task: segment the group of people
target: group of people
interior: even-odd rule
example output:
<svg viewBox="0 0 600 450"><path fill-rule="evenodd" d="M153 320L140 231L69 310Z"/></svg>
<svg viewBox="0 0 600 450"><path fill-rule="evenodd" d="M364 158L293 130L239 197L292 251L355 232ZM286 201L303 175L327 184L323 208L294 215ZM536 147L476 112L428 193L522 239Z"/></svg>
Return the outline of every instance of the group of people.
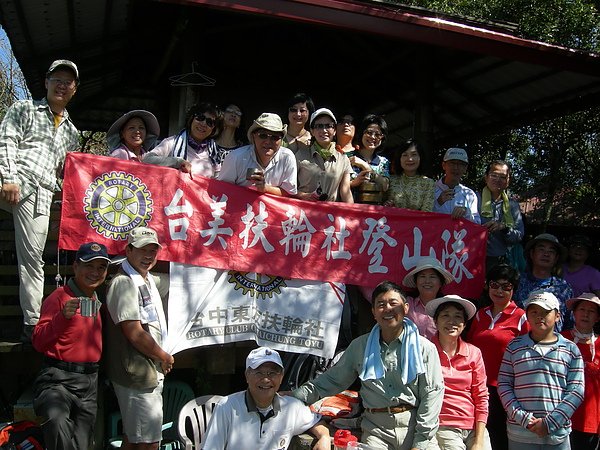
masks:
<svg viewBox="0 0 600 450"><path fill-rule="evenodd" d="M217 407L207 433L204 448L263 448L287 448L291 435L310 430L318 437L315 448L328 448L329 430L305 405L339 392L360 378L363 407L362 441L373 448L406 449L539 449L597 448L600 416L599 344L593 327L600 318L600 272L585 263L595 247L586 236L573 236L567 249L553 234L541 233L521 247L526 269L515 270L514 252L523 240L524 226L518 204L508 194L511 173L509 164L501 160L489 162L484 175L485 186L477 193L461 183L470 160L463 148L448 148L442 160L443 177L436 181L421 175L421 149L416 141L408 141L389 159L380 154L389 129L383 116L369 114L359 121L348 112L337 117L330 108L316 108L307 94L297 94L289 100L286 125L278 114L266 112L253 120L244 136L242 110L232 102L222 109L204 102L190 108L182 131L159 142L160 126L151 111L133 110L116 120L106 133L110 156L175 168L183 172L222 180L266 193L312 201L360 202L447 214L483 225L488 230L486 304L478 309L474 303L447 291L453 275L435 258L422 258L406 276L401 286L388 281L376 286L369 299L376 324L371 332L354 340L335 366L287 395L278 394L284 367L275 349L261 348L249 353L246 364L247 391L226 397ZM23 338L44 354L43 368L35 382L35 409L45 420L44 433L48 449L81 449L90 446L95 421L98 365L102 354L104 326L107 368L123 417L124 449L157 449L161 436L163 379L173 368L174 358L160 347L168 332L162 302L169 280L150 273L161 245L156 231L142 226L131 231L118 274L109 282L103 324L96 289L105 282L110 258L102 243L84 242L76 253L72 278L42 302L44 278L42 254L46 239L51 198L59 188L60 171L67 152L78 149L78 133L65 108L79 86L79 70L71 60L56 60L46 74L47 96L39 101L18 101L9 109L0 127L1 207L13 213L20 280L20 299L24 317Z"/></svg>

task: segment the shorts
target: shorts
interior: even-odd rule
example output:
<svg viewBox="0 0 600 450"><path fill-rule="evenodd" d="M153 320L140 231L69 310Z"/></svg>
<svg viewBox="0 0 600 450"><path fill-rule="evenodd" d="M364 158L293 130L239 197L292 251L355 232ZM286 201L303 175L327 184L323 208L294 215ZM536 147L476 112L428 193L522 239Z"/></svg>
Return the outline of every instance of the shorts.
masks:
<svg viewBox="0 0 600 450"><path fill-rule="evenodd" d="M128 388L113 382L114 390L118 401L123 423L123 432L127 437L128 441L132 443L150 443L159 442L162 438L163 406L162 392L164 380L160 379L158 385L153 389L147 389L141 390Z"/></svg>

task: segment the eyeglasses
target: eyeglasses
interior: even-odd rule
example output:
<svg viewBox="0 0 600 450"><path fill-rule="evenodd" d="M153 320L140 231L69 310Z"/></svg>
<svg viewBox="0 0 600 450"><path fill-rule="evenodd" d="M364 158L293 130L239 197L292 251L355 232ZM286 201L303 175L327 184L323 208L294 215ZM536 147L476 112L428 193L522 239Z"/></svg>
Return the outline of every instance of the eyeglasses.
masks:
<svg viewBox="0 0 600 450"><path fill-rule="evenodd" d="M275 378L280 375L281 375L282 371L270 371L266 372L258 371L253 371L252 374L255 377L259 379L267 378L271 379Z"/></svg>
<svg viewBox="0 0 600 450"><path fill-rule="evenodd" d="M72 88L75 86L75 80L65 80L58 78L48 78L48 81L63 87Z"/></svg>
<svg viewBox="0 0 600 450"><path fill-rule="evenodd" d="M306 114L308 113L308 109L304 108L300 108L290 107L289 110L289 112L294 113L298 113L298 112L302 114Z"/></svg>
<svg viewBox="0 0 600 450"><path fill-rule="evenodd" d="M342 118L338 124L339 125L345 125L345 124L349 125L353 125L354 123L354 119L350 118Z"/></svg>
<svg viewBox="0 0 600 450"><path fill-rule="evenodd" d="M489 173L488 176L492 179L496 180L505 181L509 178L508 177L507 175L502 175L494 173Z"/></svg>
<svg viewBox="0 0 600 450"><path fill-rule="evenodd" d="M277 135L261 132L255 134L259 139L264 140L268 139L272 142L276 142L282 139L282 135Z"/></svg>
<svg viewBox="0 0 600 450"><path fill-rule="evenodd" d="M371 130L365 130L363 134L376 139L382 139L384 135L381 133L377 131Z"/></svg>
<svg viewBox="0 0 600 450"><path fill-rule="evenodd" d="M326 123L328 124L319 123L321 124L313 124L312 128L314 129L321 130L329 129L333 129L335 128L335 124L331 123Z"/></svg>
<svg viewBox="0 0 600 450"><path fill-rule="evenodd" d="M230 108L228 108L224 111L227 113L230 113L235 115L239 117L242 117L242 112L238 110Z"/></svg>
<svg viewBox="0 0 600 450"><path fill-rule="evenodd" d="M193 119L199 122L205 122L207 126L211 127L212 129L215 125L215 119L213 119L209 117L207 117L203 114L195 114Z"/></svg>
<svg viewBox="0 0 600 450"><path fill-rule="evenodd" d="M501 288L503 291L508 292L513 290L513 284L508 282L504 283L499 283L495 281L490 281L489 284L489 288L492 289L497 289Z"/></svg>

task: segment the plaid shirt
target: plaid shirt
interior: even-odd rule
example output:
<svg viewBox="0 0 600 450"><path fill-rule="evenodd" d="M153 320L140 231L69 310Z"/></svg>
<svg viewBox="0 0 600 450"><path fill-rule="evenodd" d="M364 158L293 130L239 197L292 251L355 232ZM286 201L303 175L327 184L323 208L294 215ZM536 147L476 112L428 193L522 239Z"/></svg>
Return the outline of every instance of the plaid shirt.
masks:
<svg viewBox="0 0 600 450"><path fill-rule="evenodd" d="M0 126L0 174L2 178L2 183L12 183L20 185L20 196L22 200L33 193L37 194L36 212L48 216L53 193L60 190L58 179L67 152L76 150L79 145L79 132L71 121L66 110L58 128L54 127L54 118L46 99L37 101L25 100L14 103L8 110L5 117Z"/></svg>

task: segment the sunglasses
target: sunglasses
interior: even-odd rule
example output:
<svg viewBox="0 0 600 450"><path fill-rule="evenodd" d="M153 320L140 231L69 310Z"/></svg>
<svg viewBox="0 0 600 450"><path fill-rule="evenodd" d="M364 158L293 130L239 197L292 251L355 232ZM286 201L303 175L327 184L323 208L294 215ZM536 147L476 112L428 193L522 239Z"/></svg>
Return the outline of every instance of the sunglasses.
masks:
<svg viewBox="0 0 600 450"><path fill-rule="evenodd" d="M492 289L497 289L501 288L503 291L508 292L513 290L513 286L512 284L507 282L505 283L499 283L494 281L490 281L489 284L489 288Z"/></svg>
<svg viewBox="0 0 600 450"><path fill-rule="evenodd" d="M321 130L329 129L333 129L335 128L335 124L331 123L325 124L320 123L322 124L313 124L312 128L314 129Z"/></svg>
<svg viewBox="0 0 600 450"><path fill-rule="evenodd" d="M282 139L282 135L277 135L261 132L257 133L256 132L256 136L260 139L262 140L266 140L268 139L272 142L277 142Z"/></svg>
<svg viewBox="0 0 600 450"><path fill-rule="evenodd" d="M235 115L239 117L242 117L242 112L238 110L229 108L228 107L225 111L226 113L230 113Z"/></svg>
<svg viewBox="0 0 600 450"><path fill-rule="evenodd" d="M215 119L213 119L209 117L207 117L203 114L195 114L193 119L199 122L205 122L207 126L208 126L212 128L216 125Z"/></svg>
<svg viewBox="0 0 600 450"><path fill-rule="evenodd" d="M338 125L349 124L347 125L352 125L354 124L354 120L350 118L344 118L339 121Z"/></svg>

